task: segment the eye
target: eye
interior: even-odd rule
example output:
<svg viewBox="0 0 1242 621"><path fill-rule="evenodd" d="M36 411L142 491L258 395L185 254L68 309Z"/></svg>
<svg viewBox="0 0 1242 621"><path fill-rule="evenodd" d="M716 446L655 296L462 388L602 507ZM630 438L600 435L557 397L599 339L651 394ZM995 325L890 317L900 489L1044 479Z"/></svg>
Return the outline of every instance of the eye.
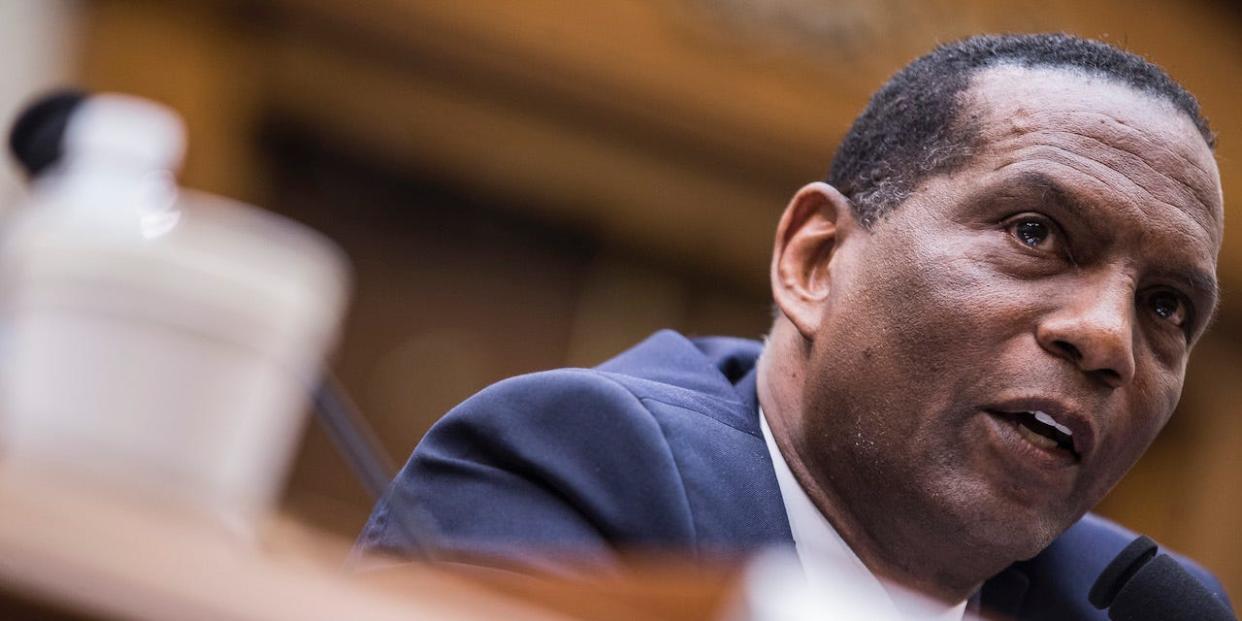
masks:
<svg viewBox="0 0 1242 621"><path fill-rule="evenodd" d="M1044 223L1035 221L1026 221L1020 223L1015 226L1015 234L1023 244L1033 247L1038 247L1042 245L1050 235L1050 232Z"/></svg>
<svg viewBox="0 0 1242 621"><path fill-rule="evenodd" d="M1190 314L1188 305L1180 295L1169 291L1158 291L1148 296L1148 305L1153 313L1160 319L1168 322L1178 327L1186 327Z"/></svg>
<svg viewBox="0 0 1242 621"><path fill-rule="evenodd" d="M1022 214L1010 220L1007 226L1008 233L1019 243L1029 248L1040 250L1051 251L1060 243L1057 233L1057 226L1046 217L1038 214Z"/></svg>

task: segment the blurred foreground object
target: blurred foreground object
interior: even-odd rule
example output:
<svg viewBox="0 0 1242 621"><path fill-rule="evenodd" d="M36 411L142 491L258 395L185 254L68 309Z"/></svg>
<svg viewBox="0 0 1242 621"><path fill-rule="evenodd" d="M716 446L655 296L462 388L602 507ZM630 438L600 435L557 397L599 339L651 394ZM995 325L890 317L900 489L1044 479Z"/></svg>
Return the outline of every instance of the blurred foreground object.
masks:
<svg viewBox="0 0 1242 621"><path fill-rule="evenodd" d="M63 93L32 109L15 127L13 147L35 182L31 196L0 234L0 507L0 618L77 619L508 619L534 621L566 617L543 612L605 605L584 599L575 583L549 584L528 607L501 595L510 578L464 580L440 567L406 565L387 583L370 584L341 570L348 545L277 519L269 519L302 426L309 397L320 384L325 353L332 346L345 304L348 277L344 258L332 243L306 228L251 206L178 188L173 176L185 148L182 122L171 110L127 96ZM632 618L633 607L610 603L620 616L584 612L583 618ZM712 595L721 592L713 578L706 587Z"/></svg>
<svg viewBox="0 0 1242 621"><path fill-rule="evenodd" d="M348 275L344 257L328 240L304 227L259 209L206 194L179 190L173 178L185 148L183 124L173 111L143 99L110 94L81 98L61 96L51 112L37 107L15 127L14 146L35 179L31 197L6 227L0 247L0 322L6 337L0 350L0 468L50 468L97 483L145 493L166 502L189 505L245 535L274 505L303 425L306 404L345 308Z"/></svg>
<svg viewBox="0 0 1242 621"><path fill-rule="evenodd" d="M773 548L752 558L745 567L737 586L732 608L725 621L815 621L826 619L837 621L933 621L959 618L944 613L944 604L930 596L888 580L882 580L872 583L849 579L844 567L840 576L834 576L834 580L816 580L809 578L797 554L787 549ZM960 613L960 621L1007 621L1018 618L999 613L981 611L979 600L974 600ZM845 559L823 559L823 563L837 563Z"/></svg>
<svg viewBox="0 0 1242 621"><path fill-rule="evenodd" d="M556 618L490 593L476 584L427 567L410 566L392 584L368 584L340 570L345 545L286 522L269 522L261 547L246 545L188 506L136 502L108 487L84 485L83 479L11 468L6 462L0 474L0 566L0 618L7 620L72 621L94 620L313 621L365 620L395 621L408 619L550 621Z"/></svg>

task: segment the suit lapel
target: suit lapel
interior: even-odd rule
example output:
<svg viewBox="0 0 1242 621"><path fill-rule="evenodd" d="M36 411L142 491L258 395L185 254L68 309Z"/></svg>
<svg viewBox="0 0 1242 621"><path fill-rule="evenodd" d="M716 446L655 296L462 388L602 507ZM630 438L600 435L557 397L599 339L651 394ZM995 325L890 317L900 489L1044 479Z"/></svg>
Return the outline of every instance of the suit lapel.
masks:
<svg viewBox="0 0 1242 621"><path fill-rule="evenodd" d="M1019 621L1023 602L1030 584L1028 575L1015 565L1008 568L987 581L971 599L969 610L990 621Z"/></svg>

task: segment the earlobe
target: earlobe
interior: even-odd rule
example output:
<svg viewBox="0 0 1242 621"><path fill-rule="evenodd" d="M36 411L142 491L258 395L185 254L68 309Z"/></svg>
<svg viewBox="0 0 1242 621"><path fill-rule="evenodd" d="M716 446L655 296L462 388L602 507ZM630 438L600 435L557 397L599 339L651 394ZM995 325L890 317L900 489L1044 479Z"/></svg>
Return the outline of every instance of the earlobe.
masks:
<svg viewBox="0 0 1242 621"><path fill-rule="evenodd" d="M846 236L855 227L849 200L831 185L817 181L803 187L797 192L784 211L777 228L770 274L774 300L783 313L806 339L812 340L817 333L824 304L832 292L832 258Z"/></svg>

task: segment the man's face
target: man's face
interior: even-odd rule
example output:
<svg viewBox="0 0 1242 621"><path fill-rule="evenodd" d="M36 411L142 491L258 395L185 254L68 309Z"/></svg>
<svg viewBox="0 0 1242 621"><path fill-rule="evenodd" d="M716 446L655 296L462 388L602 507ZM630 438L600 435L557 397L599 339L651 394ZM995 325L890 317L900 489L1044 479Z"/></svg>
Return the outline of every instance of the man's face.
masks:
<svg viewBox="0 0 1242 621"><path fill-rule="evenodd" d="M885 220L839 245L831 261L831 287L810 353L798 450L822 484L846 501L874 540L903 544L941 535L951 546L1024 558L1035 554L1100 500L1136 461L1168 420L1179 398L1188 354L1215 309L1215 263L1222 236L1222 199L1214 158L1192 123L1170 105L1111 82L1061 71L1001 67L977 74L965 109L981 130L981 147L964 169L929 179Z"/></svg>

